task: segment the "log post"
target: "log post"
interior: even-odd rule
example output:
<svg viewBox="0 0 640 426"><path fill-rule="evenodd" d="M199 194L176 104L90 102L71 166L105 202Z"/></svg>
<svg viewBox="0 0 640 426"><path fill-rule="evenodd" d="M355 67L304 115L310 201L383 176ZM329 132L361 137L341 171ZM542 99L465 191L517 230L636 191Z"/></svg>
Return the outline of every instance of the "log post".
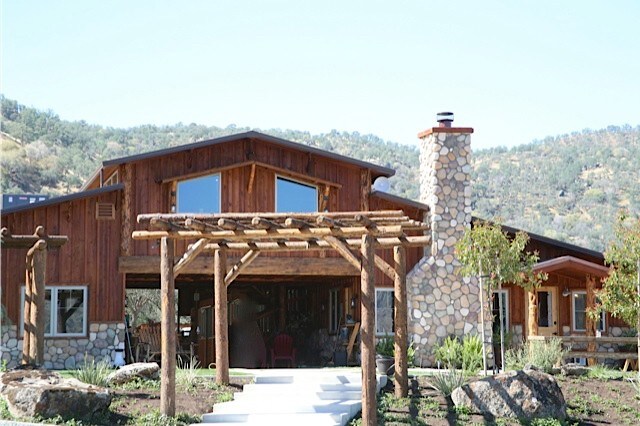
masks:
<svg viewBox="0 0 640 426"><path fill-rule="evenodd" d="M225 249L219 249L214 252L214 296L215 318L215 347L216 369L216 384L229 384L228 322L227 305L227 288L225 282L227 260Z"/></svg>
<svg viewBox="0 0 640 426"><path fill-rule="evenodd" d="M30 362L40 366L44 363L44 337L46 324L45 311L45 291L47 250L46 249L47 245L46 241L41 239L28 251L33 253L32 286L32 300L30 312L31 317L30 322L33 328L30 334L29 353ZM52 305L51 309L56 309Z"/></svg>
<svg viewBox="0 0 640 426"><path fill-rule="evenodd" d="M535 288L528 291L528 336L538 336L537 310L537 294Z"/></svg>
<svg viewBox="0 0 640 426"><path fill-rule="evenodd" d="M595 294L595 277L587 274L586 281L586 321L585 325L586 331L586 335L590 337L595 337L597 325L597 321L592 318L590 314L595 308L596 303ZM596 352L597 349L597 345L595 341L590 341L587 345L587 352ZM588 366L594 366L597 362L595 358L588 358L587 361Z"/></svg>
<svg viewBox="0 0 640 426"><path fill-rule="evenodd" d="M362 256L361 283L361 307L362 311L361 315L361 331L362 405L362 425L375 426L377 422L376 389L377 391L375 357L375 338L374 334L375 320L374 304L375 290L374 284L375 276L373 237L369 234L364 234L362 238L361 252Z"/></svg>
<svg viewBox="0 0 640 426"><path fill-rule="evenodd" d="M162 366L161 373L161 396L160 406L161 414L172 417L175 415L175 389L176 355L175 292L174 261L174 253L175 245L174 241L164 236L161 240L161 353Z"/></svg>
<svg viewBox="0 0 640 426"><path fill-rule="evenodd" d="M394 249L394 267L395 271L394 290L394 313L395 335L394 347L395 361L395 396L399 398L407 397L408 393L408 370L407 347L408 342L407 319L407 301L406 278L406 252L404 246L396 246Z"/></svg>
<svg viewBox="0 0 640 426"><path fill-rule="evenodd" d="M24 329L23 338L22 364L31 364L35 362L30 356L30 345L31 335L33 332L33 326L31 322L31 309L33 293L33 278L32 274L33 266L33 255L28 254L26 258L25 287L25 294L23 316Z"/></svg>

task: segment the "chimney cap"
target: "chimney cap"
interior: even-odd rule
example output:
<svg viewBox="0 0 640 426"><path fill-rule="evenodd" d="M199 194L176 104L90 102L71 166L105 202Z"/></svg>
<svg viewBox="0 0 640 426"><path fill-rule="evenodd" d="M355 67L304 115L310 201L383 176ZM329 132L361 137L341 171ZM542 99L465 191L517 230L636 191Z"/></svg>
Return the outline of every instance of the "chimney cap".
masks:
<svg viewBox="0 0 640 426"><path fill-rule="evenodd" d="M438 121L440 127L451 127L451 123L453 122L454 118L454 113L452 112L440 112L438 113L437 114L437 123Z"/></svg>

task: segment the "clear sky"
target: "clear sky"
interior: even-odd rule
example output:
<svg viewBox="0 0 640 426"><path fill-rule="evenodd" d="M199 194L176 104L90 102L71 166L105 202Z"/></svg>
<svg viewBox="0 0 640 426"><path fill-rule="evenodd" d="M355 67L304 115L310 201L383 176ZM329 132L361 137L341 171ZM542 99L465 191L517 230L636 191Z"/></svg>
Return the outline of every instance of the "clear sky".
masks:
<svg viewBox="0 0 640 426"><path fill-rule="evenodd" d="M416 143L416 133L434 124L437 111L455 111L457 125L475 127L474 148L523 143L550 135L611 125L640 124L640 1L321 1L28 1L2 1L2 94L39 109L52 109L63 118L121 127L143 124L197 123L224 127L230 124L260 128L288 128L319 133L334 129L374 134L400 143Z"/></svg>

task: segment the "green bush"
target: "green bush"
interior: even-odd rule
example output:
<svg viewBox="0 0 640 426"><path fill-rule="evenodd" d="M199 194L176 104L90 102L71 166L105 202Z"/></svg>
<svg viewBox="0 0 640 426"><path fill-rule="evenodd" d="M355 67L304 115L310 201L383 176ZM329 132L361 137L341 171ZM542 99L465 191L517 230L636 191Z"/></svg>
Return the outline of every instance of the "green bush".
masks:
<svg viewBox="0 0 640 426"><path fill-rule="evenodd" d="M444 340L442 344L435 349L435 355L436 361L440 362L447 368L460 368L462 365L462 345L456 336L449 336Z"/></svg>
<svg viewBox="0 0 640 426"><path fill-rule="evenodd" d="M480 338L475 335L465 335L461 343L457 337L453 336L449 336L443 341L442 345L436 348L435 352L436 360L443 364L447 368L461 368L468 375L476 374L480 369L482 365L482 343Z"/></svg>
<svg viewBox="0 0 640 426"><path fill-rule="evenodd" d="M569 350L562 347L562 340L558 338L553 338L543 341L530 341L523 345L517 348L507 350L505 354L505 365L508 370L521 369L528 364L535 366L545 372L550 373L554 367L560 365L564 357Z"/></svg>
<svg viewBox="0 0 640 426"><path fill-rule="evenodd" d="M381 356L392 357L394 356L394 341L393 337L386 336L379 339L376 345L376 353Z"/></svg>
<svg viewBox="0 0 640 426"><path fill-rule="evenodd" d="M467 381L464 372L451 368L450 369L438 371L428 380L431 387L441 393L445 397L450 396L454 389L464 385Z"/></svg>
<svg viewBox="0 0 640 426"><path fill-rule="evenodd" d="M104 387L108 386L106 378L112 371L108 361L103 361L96 362L93 358L89 363L85 354L84 362L81 367L74 371L70 372L71 376L82 382L98 386Z"/></svg>

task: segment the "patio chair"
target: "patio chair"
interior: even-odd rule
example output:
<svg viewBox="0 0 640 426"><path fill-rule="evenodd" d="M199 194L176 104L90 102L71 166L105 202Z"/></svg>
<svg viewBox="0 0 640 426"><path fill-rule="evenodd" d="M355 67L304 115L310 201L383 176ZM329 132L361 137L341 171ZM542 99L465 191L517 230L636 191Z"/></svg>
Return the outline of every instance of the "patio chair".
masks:
<svg viewBox="0 0 640 426"><path fill-rule="evenodd" d="M136 361L138 362L142 361L146 362L159 361L161 354L161 327L160 323L154 323L152 324L141 324L137 329L138 343L136 346Z"/></svg>
<svg viewBox="0 0 640 426"><path fill-rule="evenodd" d="M295 362L296 350L293 346L293 338L286 334L280 334L275 337L273 346L271 350L271 359L272 367L275 368L277 360L283 360L288 361L291 367L295 369Z"/></svg>

